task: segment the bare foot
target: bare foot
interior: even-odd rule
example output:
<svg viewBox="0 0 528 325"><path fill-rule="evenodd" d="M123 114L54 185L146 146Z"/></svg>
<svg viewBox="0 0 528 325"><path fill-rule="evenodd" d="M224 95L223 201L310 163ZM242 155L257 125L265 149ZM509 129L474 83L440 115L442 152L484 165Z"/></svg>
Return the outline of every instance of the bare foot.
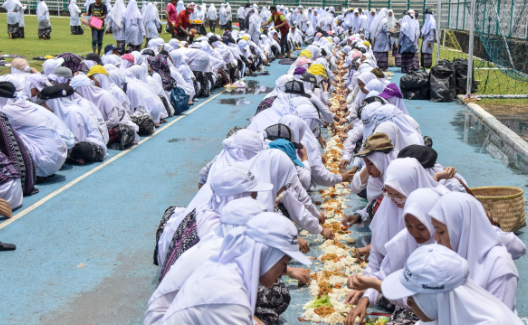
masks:
<svg viewBox="0 0 528 325"><path fill-rule="evenodd" d="M77 159L76 162L80 164L85 164L85 161L82 159Z"/></svg>
<svg viewBox="0 0 528 325"><path fill-rule="evenodd" d="M192 101L191 101L187 103L190 105L194 105Z"/></svg>
<svg viewBox="0 0 528 325"><path fill-rule="evenodd" d="M9 33L9 38L12 39L12 33Z"/></svg>
<svg viewBox="0 0 528 325"><path fill-rule="evenodd" d="M47 40L46 39L48 38L44 35L43 34L43 39Z"/></svg>
<svg viewBox="0 0 528 325"><path fill-rule="evenodd" d="M160 119L160 123L167 123L167 120L163 119Z"/></svg>

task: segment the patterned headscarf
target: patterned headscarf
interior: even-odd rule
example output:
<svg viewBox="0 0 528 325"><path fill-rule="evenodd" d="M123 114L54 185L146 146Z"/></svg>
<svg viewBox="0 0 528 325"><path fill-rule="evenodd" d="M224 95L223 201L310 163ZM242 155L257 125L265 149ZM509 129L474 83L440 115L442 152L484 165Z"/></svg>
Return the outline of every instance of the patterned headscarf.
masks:
<svg viewBox="0 0 528 325"><path fill-rule="evenodd" d="M169 91L173 88L177 87L175 79L171 76L170 72L170 68L167 61L167 55L159 54L153 58L152 57L148 57L149 64L153 71L159 74L161 78L164 90Z"/></svg>

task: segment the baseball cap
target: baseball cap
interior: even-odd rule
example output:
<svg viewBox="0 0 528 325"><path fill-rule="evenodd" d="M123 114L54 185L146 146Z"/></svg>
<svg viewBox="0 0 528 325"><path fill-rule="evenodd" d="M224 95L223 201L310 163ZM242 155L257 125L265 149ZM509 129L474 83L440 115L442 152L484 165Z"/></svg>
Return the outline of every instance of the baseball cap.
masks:
<svg viewBox="0 0 528 325"><path fill-rule="evenodd" d="M264 212L253 218L247 223L246 235L256 241L263 244L280 250L287 255L305 265L310 265L312 264L309 258L299 251L298 238L297 240L298 233L296 228L289 219L279 214L271 212Z"/></svg>
<svg viewBox="0 0 528 325"><path fill-rule="evenodd" d="M315 85L317 84L317 79L313 74L306 72L301 76L300 80L303 81L309 82Z"/></svg>
<svg viewBox="0 0 528 325"><path fill-rule="evenodd" d="M191 12L194 12L194 6L191 4L189 4L186 9L187 10Z"/></svg>
<svg viewBox="0 0 528 325"><path fill-rule="evenodd" d="M48 100L53 99L66 97L71 95L75 92L74 91L72 87L66 84L59 84L54 86L50 86L43 88L39 94L37 100L34 102L39 105L43 103Z"/></svg>
<svg viewBox="0 0 528 325"><path fill-rule="evenodd" d="M89 60L94 61L98 64L102 64L102 63L101 59L99 55L95 53L88 53L90 54L86 55L85 60Z"/></svg>
<svg viewBox="0 0 528 325"><path fill-rule="evenodd" d="M284 92L286 93L290 93L300 95L311 99L311 95L305 93L304 89L304 85L302 82L295 80L286 83Z"/></svg>
<svg viewBox="0 0 528 325"><path fill-rule="evenodd" d="M0 97L5 98L16 98L16 92L17 92L16 88L12 82L6 81L0 81Z"/></svg>
<svg viewBox="0 0 528 325"><path fill-rule="evenodd" d="M270 126L264 130L265 138L269 140L274 141L278 139L283 139L287 140L293 144L296 149L302 149L302 146L295 142L295 137L291 129L286 125L280 123Z"/></svg>
<svg viewBox="0 0 528 325"><path fill-rule="evenodd" d="M468 262L453 251L439 244L423 245L415 250L408 259L403 269L396 271L391 274L383 281L381 285L383 296L390 300L394 300L412 296L418 293L432 294L450 291L464 284L469 274L469 269Z"/></svg>
<svg viewBox="0 0 528 325"><path fill-rule="evenodd" d="M304 164L298 159L296 151L294 145L289 141L285 139L277 139L269 144L269 147L273 149L277 149L282 151L287 154L290 159L297 165L304 168Z"/></svg>
<svg viewBox="0 0 528 325"><path fill-rule="evenodd" d="M259 182L250 171L240 166L226 166L221 168L215 173L211 179L210 186L213 192L218 196L225 197L247 192L252 192L269 191L273 189L273 184Z"/></svg>
<svg viewBox="0 0 528 325"><path fill-rule="evenodd" d="M58 76L67 77L65 78L71 79L73 76L73 74L71 70L72 69L62 66L56 69L54 74Z"/></svg>
<svg viewBox="0 0 528 325"><path fill-rule="evenodd" d="M116 46L112 44L108 44L110 45L105 46L104 52L105 54L109 52L110 51L116 50L120 51L123 49L120 47L116 47Z"/></svg>
<svg viewBox="0 0 528 325"><path fill-rule="evenodd" d="M360 158L366 157L374 153L374 152L378 152L389 153L394 147L391 140L387 134L378 132L373 134L366 139L364 143L361 151L356 154L356 157L362 157Z"/></svg>

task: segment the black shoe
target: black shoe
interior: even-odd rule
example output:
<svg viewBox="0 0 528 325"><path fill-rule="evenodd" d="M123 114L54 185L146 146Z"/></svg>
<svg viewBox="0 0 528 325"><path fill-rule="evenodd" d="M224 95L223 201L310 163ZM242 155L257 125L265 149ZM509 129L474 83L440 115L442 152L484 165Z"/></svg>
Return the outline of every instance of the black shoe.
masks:
<svg viewBox="0 0 528 325"><path fill-rule="evenodd" d="M0 251L12 251L16 249L16 246L13 244L4 243L0 242Z"/></svg>

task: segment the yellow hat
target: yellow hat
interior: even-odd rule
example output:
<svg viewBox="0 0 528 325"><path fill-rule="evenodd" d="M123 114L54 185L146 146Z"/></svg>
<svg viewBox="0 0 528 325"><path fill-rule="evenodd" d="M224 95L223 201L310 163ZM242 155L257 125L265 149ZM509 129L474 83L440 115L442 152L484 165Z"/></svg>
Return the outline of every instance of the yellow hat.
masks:
<svg viewBox="0 0 528 325"><path fill-rule="evenodd" d="M364 45L368 47L370 47L370 42L368 41L364 41L363 44Z"/></svg>
<svg viewBox="0 0 528 325"><path fill-rule="evenodd" d="M315 75L323 76L326 80L328 78L327 76L325 67L321 64L317 63L318 64L312 64L307 70L307 72L312 74Z"/></svg>
<svg viewBox="0 0 528 325"><path fill-rule="evenodd" d="M51 55L47 55L46 54L45 59L54 59L55 57Z"/></svg>
<svg viewBox="0 0 528 325"><path fill-rule="evenodd" d="M247 36L242 36L241 39L245 39L243 40L248 41L249 39L249 37Z"/></svg>
<svg viewBox="0 0 528 325"><path fill-rule="evenodd" d="M95 74L103 74L108 76L108 72L107 71L103 66L96 64L90 68L88 74L87 72L87 77L89 77Z"/></svg>
<svg viewBox="0 0 528 325"><path fill-rule="evenodd" d="M306 50L302 50L300 53L300 57L304 57L308 59L310 59L312 57L312 53L309 51L305 49Z"/></svg>

